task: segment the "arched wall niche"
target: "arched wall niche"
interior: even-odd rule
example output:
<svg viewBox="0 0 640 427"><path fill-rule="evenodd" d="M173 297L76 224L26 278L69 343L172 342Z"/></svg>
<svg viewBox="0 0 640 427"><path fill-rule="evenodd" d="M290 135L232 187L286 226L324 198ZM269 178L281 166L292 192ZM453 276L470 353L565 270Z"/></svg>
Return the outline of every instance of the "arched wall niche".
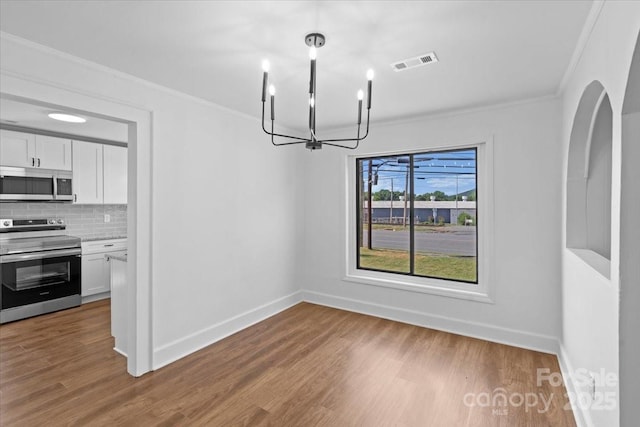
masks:
<svg viewBox="0 0 640 427"><path fill-rule="evenodd" d="M607 92L600 82L594 80L585 88L575 115L570 140L567 173L566 243L568 248L572 249L589 264L608 278L610 274L611 238L612 131L613 121L613 113Z"/></svg>

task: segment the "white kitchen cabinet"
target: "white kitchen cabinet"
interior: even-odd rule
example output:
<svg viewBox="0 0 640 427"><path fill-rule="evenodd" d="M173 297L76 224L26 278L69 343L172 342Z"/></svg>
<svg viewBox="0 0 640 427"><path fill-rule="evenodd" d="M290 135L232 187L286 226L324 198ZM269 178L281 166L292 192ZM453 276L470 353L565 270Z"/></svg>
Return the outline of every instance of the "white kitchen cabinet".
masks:
<svg viewBox="0 0 640 427"><path fill-rule="evenodd" d="M127 250L127 239L111 239L98 241L82 242L81 246L82 250L81 285L83 301L86 302L104 297L108 297L110 290L110 265L105 255L125 255Z"/></svg>
<svg viewBox="0 0 640 427"><path fill-rule="evenodd" d="M74 202L80 204L103 204L103 146L100 144L78 141L73 141L73 174Z"/></svg>
<svg viewBox="0 0 640 427"><path fill-rule="evenodd" d="M82 297L111 291L110 290L110 285L109 266L105 259L104 253L100 253L96 254L82 255L82 277L81 281L82 285Z"/></svg>
<svg viewBox="0 0 640 427"><path fill-rule="evenodd" d="M127 204L127 148L118 146L106 145L81 141L73 141L73 156L74 202L78 204Z"/></svg>
<svg viewBox="0 0 640 427"><path fill-rule="evenodd" d="M104 177L103 181L104 191L104 204L127 204L127 147L114 146L110 145L103 145L103 167Z"/></svg>
<svg viewBox="0 0 640 427"><path fill-rule="evenodd" d="M35 135L23 133L4 130L0 130L0 162L1 166L31 167L35 166Z"/></svg>
<svg viewBox="0 0 640 427"><path fill-rule="evenodd" d="M63 170L71 170L72 166L71 145L71 141L66 139L41 135L35 135L26 133L4 130L0 130L0 164L3 166L26 167Z"/></svg>
<svg viewBox="0 0 640 427"><path fill-rule="evenodd" d="M35 135L35 151L37 159L36 165L41 168L48 169L65 170L72 171L72 147L71 140L41 135Z"/></svg>

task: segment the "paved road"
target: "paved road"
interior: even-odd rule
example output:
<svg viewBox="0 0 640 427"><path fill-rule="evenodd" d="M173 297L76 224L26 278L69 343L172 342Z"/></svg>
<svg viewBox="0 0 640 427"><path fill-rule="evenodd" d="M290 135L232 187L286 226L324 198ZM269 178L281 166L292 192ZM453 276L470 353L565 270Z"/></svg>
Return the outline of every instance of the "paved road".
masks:
<svg viewBox="0 0 640 427"><path fill-rule="evenodd" d="M476 231L475 227L456 227L455 229L444 232L415 232L415 246L416 252L420 252L439 253L451 255L472 256L476 256ZM374 248L399 249L409 250L409 235L408 231L400 230L379 230L373 230L372 242ZM364 240L365 246L367 243L367 233L365 227Z"/></svg>

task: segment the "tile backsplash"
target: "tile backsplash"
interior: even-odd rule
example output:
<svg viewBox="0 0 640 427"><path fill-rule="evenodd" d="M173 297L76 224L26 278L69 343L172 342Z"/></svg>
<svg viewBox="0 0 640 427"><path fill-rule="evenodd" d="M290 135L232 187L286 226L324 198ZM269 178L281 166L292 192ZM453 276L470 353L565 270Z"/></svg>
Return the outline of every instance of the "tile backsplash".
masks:
<svg viewBox="0 0 640 427"><path fill-rule="evenodd" d="M127 231L127 205L78 205L69 203L15 202L9 203L0 203L0 218L19 219L52 218L63 218L67 224L66 233L85 239L121 237L126 237ZM105 223L105 215L110 215L110 221Z"/></svg>

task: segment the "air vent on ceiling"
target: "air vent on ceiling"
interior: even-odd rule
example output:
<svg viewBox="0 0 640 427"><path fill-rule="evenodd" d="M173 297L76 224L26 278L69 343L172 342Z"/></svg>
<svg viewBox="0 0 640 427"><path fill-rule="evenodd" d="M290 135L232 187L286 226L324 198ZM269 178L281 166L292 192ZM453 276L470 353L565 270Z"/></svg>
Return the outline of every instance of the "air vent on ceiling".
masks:
<svg viewBox="0 0 640 427"><path fill-rule="evenodd" d="M410 58L390 64L394 71L401 71L416 67L433 63L438 62L438 59L434 52L429 53Z"/></svg>

